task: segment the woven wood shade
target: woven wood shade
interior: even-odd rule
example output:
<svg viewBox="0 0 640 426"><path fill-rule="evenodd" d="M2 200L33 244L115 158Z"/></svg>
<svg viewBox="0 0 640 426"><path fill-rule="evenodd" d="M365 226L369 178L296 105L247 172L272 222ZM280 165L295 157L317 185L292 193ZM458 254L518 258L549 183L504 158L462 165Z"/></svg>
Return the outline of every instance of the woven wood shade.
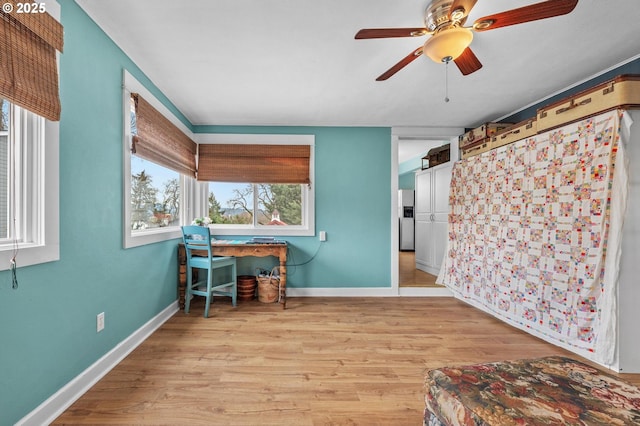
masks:
<svg viewBox="0 0 640 426"><path fill-rule="evenodd" d="M288 184L309 184L310 145L271 145L249 144L200 144L199 152L198 180L203 181L259 183Z"/></svg>
<svg viewBox="0 0 640 426"><path fill-rule="evenodd" d="M16 13L16 2L12 0L5 0L4 4L11 4L15 7L12 13L0 12L0 96L11 102L52 121L58 121L60 117L60 106L56 50L62 51L63 45L63 27L52 17L48 13L20 14Z"/></svg>
<svg viewBox="0 0 640 426"><path fill-rule="evenodd" d="M135 105L137 135L133 137L132 153L145 159L191 177L195 177L196 166L195 159L197 148L196 143L192 140L138 94L132 93L132 98Z"/></svg>

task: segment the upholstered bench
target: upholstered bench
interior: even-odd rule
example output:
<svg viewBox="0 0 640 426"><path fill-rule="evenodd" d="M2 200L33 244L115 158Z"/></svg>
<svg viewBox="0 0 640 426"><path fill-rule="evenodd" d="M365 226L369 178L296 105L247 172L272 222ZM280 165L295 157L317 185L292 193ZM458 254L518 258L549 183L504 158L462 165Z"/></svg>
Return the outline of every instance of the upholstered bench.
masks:
<svg viewBox="0 0 640 426"><path fill-rule="evenodd" d="M429 426L454 425L640 425L640 388L585 364L565 357L554 356L544 358L482 364L459 367L447 367L428 371L425 378L426 404L424 424Z"/></svg>

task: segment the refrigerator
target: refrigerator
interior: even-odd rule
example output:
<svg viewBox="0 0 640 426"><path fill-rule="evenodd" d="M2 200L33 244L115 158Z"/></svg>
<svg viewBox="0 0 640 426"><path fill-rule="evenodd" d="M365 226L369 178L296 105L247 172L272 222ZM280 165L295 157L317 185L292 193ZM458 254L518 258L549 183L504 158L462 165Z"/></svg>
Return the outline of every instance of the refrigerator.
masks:
<svg viewBox="0 0 640 426"><path fill-rule="evenodd" d="M399 190L398 198L399 208L398 214L399 218L399 249L402 251L411 251L415 250L414 239L414 190Z"/></svg>

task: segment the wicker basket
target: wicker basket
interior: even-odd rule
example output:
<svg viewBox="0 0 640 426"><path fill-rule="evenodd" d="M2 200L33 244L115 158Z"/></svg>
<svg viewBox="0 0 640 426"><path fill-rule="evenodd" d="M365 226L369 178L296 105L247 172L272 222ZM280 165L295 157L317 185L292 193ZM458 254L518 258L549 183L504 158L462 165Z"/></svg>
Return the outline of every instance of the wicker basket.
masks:
<svg viewBox="0 0 640 426"><path fill-rule="evenodd" d="M279 300L280 280L279 278L278 267L274 267L270 273L266 271L258 269L256 273L256 278L258 285L258 300L263 303L273 303Z"/></svg>

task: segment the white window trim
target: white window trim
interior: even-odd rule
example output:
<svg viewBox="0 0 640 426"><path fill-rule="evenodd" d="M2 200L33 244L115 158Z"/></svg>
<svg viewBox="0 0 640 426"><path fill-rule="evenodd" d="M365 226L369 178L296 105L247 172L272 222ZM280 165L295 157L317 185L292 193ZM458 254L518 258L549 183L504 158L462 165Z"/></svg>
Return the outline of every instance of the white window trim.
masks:
<svg viewBox="0 0 640 426"><path fill-rule="evenodd" d="M209 226L215 235L245 235L268 236L315 236L315 170L314 166L315 144L315 135L275 134L195 134L195 141L200 144L251 144L274 145L310 145L310 153L309 176L311 183L303 197L303 203L305 207L303 213L303 225L299 226L292 225L288 226L267 226L263 225L256 227L252 225L229 225L213 224Z"/></svg>
<svg viewBox="0 0 640 426"><path fill-rule="evenodd" d="M27 177L34 180L31 186L33 193L27 195L25 202L32 206L39 205L38 211L31 209L31 216L28 220L30 224L27 237L32 241L18 244L18 253L16 257L17 268L60 260L59 221L59 122L54 122L43 119L44 125L40 127L39 123L32 123L34 130L41 134L36 136L39 140L39 146L34 155L27 159L34 168L34 173ZM13 244L2 244L0 248L0 271L10 269L14 251ZM60 5L54 0L44 0L46 11L56 20L60 21ZM25 213L22 219L27 220ZM40 137L44 130L44 138Z"/></svg>
<svg viewBox="0 0 640 426"><path fill-rule="evenodd" d="M125 69L123 71L123 155L123 248L130 248L180 238L182 234L179 226L158 228L134 233L130 228L131 206L130 198L131 190L131 166L130 125L130 99L131 93L139 93L144 99L188 136L194 140L194 134L143 85ZM180 174L181 191L180 198L180 224L190 223L193 217L207 216L207 185L194 181L196 180Z"/></svg>
<svg viewBox="0 0 640 426"><path fill-rule="evenodd" d="M12 126L19 125L25 125L31 127L29 134L35 139L31 145L35 145L35 149L28 149L28 156L25 160L32 172L26 178L30 183L23 182L22 187L23 194L21 219L22 227L22 233L27 241L18 243L18 250L16 258L16 266L21 267L59 260L60 245L59 240L59 123L41 119L32 120L22 116L18 121L23 123L12 123ZM14 249L13 243L0 244L0 270L8 270L11 266L10 262L13 257ZM15 135L20 138L20 129L16 129Z"/></svg>

